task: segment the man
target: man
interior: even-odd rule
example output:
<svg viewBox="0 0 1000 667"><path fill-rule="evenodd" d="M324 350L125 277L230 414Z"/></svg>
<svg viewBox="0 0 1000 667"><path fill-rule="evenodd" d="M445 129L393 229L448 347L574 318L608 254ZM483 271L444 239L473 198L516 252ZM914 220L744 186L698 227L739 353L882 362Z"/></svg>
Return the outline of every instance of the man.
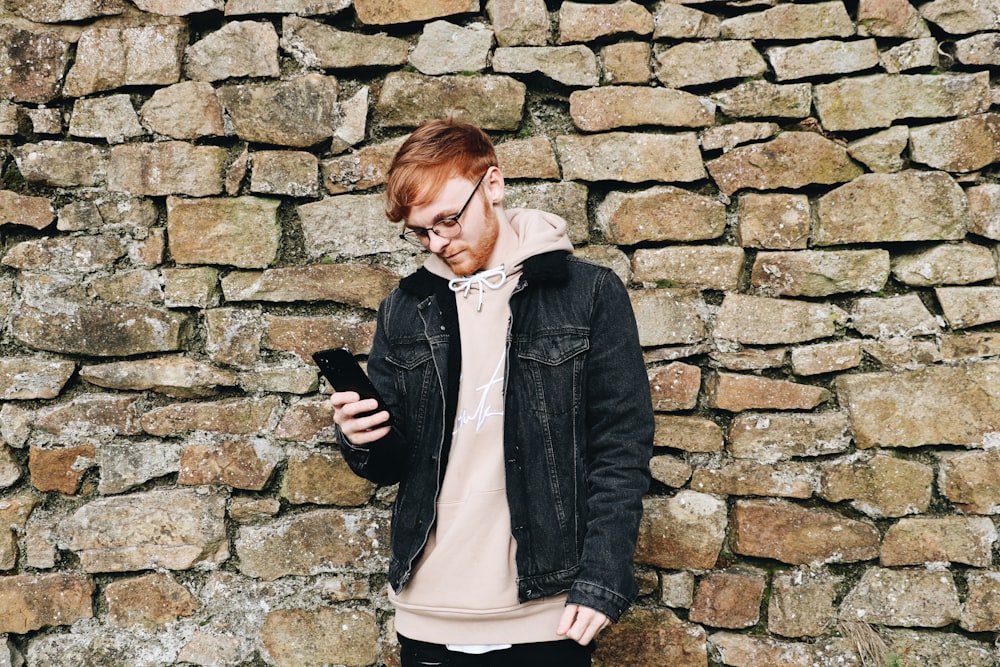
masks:
<svg viewBox="0 0 1000 667"><path fill-rule="evenodd" d="M491 140L477 127L450 119L421 124L401 146L390 165L386 194L388 220L403 223L403 236L431 253L422 268L404 279L381 305L367 370L389 409L366 417L376 403L345 391L332 394L343 454L355 473L382 484L400 483L393 511L389 580L403 667L422 665L589 666L593 637L626 610L636 594L632 564L644 494L648 487L653 421L649 387L634 318L624 285L610 270L572 257L565 220L542 211L503 208L504 184Z"/></svg>

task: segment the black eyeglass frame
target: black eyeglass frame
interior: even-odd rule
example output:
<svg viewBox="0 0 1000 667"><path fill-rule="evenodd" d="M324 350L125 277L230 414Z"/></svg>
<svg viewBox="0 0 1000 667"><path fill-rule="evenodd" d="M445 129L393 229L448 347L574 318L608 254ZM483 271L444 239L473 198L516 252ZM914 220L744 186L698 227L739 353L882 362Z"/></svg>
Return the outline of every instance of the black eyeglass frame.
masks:
<svg viewBox="0 0 1000 667"><path fill-rule="evenodd" d="M461 226L460 219L468 207L489 171L487 170L478 180L470 195L457 214L437 221L427 228L413 228L404 226L403 231L399 234L399 238L413 245L427 249L431 231L440 238L449 239L454 238L461 233Z"/></svg>

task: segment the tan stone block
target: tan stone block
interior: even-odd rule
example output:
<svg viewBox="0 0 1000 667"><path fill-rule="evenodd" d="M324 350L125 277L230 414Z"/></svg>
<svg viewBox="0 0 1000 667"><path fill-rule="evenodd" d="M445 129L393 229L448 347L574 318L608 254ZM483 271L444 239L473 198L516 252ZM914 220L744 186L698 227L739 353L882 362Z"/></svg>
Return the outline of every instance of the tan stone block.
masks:
<svg viewBox="0 0 1000 667"><path fill-rule="evenodd" d="M197 485L218 484L238 489L259 490L263 489L282 456L279 450L262 441L227 440L217 445L209 444L194 444L185 446L181 453L180 468L177 483L181 485Z"/></svg>
<svg viewBox="0 0 1000 667"><path fill-rule="evenodd" d="M161 228L150 229L146 238L130 244L128 251L129 257L137 266L148 267L153 267L163 263L166 249L166 243L165 230Z"/></svg>
<svg viewBox="0 0 1000 667"><path fill-rule="evenodd" d="M230 519L238 523L251 523L266 519L272 518L280 512L281 508L280 500L273 498L266 498L243 496L237 496L230 499L228 513Z"/></svg>
<svg viewBox="0 0 1000 667"><path fill-rule="evenodd" d="M967 287L942 287L935 289L935 294L942 308L945 318L952 329L964 329L1000 320L1000 287L986 286L969 286Z"/></svg>
<svg viewBox="0 0 1000 667"><path fill-rule="evenodd" d="M920 12L924 19L937 25L948 33L955 34L965 34L993 29L1000 18L1000 10L988 2L982 2L975 0L971 2L954 2L950 0L936 0L920 6Z"/></svg>
<svg viewBox="0 0 1000 667"><path fill-rule="evenodd" d="M313 146L332 137L340 119L337 108L339 86L337 78L316 73L305 73L286 80L221 86L218 90L219 100L232 121L236 135L245 141L303 148Z"/></svg>
<svg viewBox="0 0 1000 667"><path fill-rule="evenodd" d="M790 296L820 297L845 292L879 292L890 277L890 256L887 250L873 249L869 250L816 251L807 250L758 252L751 271L751 286L771 294Z"/></svg>
<svg viewBox="0 0 1000 667"><path fill-rule="evenodd" d="M909 129L905 126L893 126L886 130L865 136L848 144L848 153L854 159L862 163L872 171L878 173L892 173L901 171L905 165L901 153L906 149L909 139Z"/></svg>
<svg viewBox="0 0 1000 667"><path fill-rule="evenodd" d="M360 22L370 25L384 25L413 22L470 12L478 12L480 4L478 0L354 0L354 6Z"/></svg>
<svg viewBox="0 0 1000 667"><path fill-rule="evenodd" d="M643 36L653 33L653 17L645 7L630 0L619 0L613 3L603 4L587 4L575 2L565 2L560 5L559 14L559 43L588 42L601 38L628 33Z"/></svg>
<svg viewBox="0 0 1000 667"><path fill-rule="evenodd" d="M602 70L602 82L619 85L628 84L648 84L652 77L651 61L652 57L652 48L648 43L640 42L621 42L604 46L598 54Z"/></svg>
<svg viewBox="0 0 1000 667"><path fill-rule="evenodd" d="M228 21L219 29L209 33L185 49L185 78L197 81L214 81L230 78L253 77L277 77L280 73L278 58L278 36L273 26L267 22L245 21Z"/></svg>
<svg viewBox="0 0 1000 667"><path fill-rule="evenodd" d="M177 661L202 665L217 663L226 664L238 664L243 656L242 640L230 634L223 635L198 629L181 649L177 656Z"/></svg>
<svg viewBox="0 0 1000 667"><path fill-rule="evenodd" d="M654 447L667 447L684 451L705 453L722 451L723 445L723 435L721 427L713 421L702 417L682 415L666 415L658 414L654 416L655 426Z"/></svg>
<svg viewBox="0 0 1000 667"><path fill-rule="evenodd" d="M593 657L594 667L702 667L707 664L707 645L704 629L695 624L682 621L669 610L641 608L634 608L616 623L603 632Z"/></svg>
<svg viewBox="0 0 1000 667"><path fill-rule="evenodd" d="M654 70L657 79L667 88L682 88L707 84L733 79L755 78L764 74L767 66L762 56L755 49L749 40L723 40L718 41L690 42L683 42L660 51L656 56Z"/></svg>
<svg viewBox="0 0 1000 667"><path fill-rule="evenodd" d="M75 574L58 573L34 575L26 574L0 577L0 607L6 611L0 618L0 633L24 634L49 626L72 625L75 621L93 618L92 597L95 586L89 577Z"/></svg>
<svg viewBox="0 0 1000 667"><path fill-rule="evenodd" d="M970 187L967 191L970 220L969 232L992 239L1000 241L1000 184L988 184Z"/></svg>
<svg viewBox="0 0 1000 667"><path fill-rule="evenodd" d="M46 197L25 196L9 190L2 190L0 194L0 224L16 224L41 229L49 225L56 216L50 200Z"/></svg>
<svg viewBox="0 0 1000 667"><path fill-rule="evenodd" d="M383 125L389 127L414 127L426 120L454 115L479 125L485 130L515 130L519 128L526 96L526 86L515 79L504 75L484 75L468 77L453 75L431 77L409 72L391 72L384 80L376 108Z"/></svg>
<svg viewBox="0 0 1000 667"><path fill-rule="evenodd" d="M158 271L140 269L122 272L109 276L97 276L90 281L90 286L99 299L113 303L144 304L163 304L162 278Z"/></svg>
<svg viewBox="0 0 1000 667"><path fill-rule="evenodd" d="M40 135L51 135L62 134L63 117L60 109L27 109L23 112L31 126L33 132Z"/></svg>
<svg viewBox="0 0 1000 667"><path fill-rule="evenodd" d="M319 194L319 183L318 179L319 163L317 157L304 151L256 151L250 157L252 166L250 186L251 192L273 195L285 195L295 197L313 197Z"/></svg>
<svg viewBox="0 0 1000 667"><path fill-rule="evenodd" d="M788 356L788 349L784 347L762 348L745 348L730 352L726 352L715 349L709 353L710 360L722 368L736 372L758 371L773 368L780 368L784 366Z"/></svg>
<svg viewBox="0 0 1000 667"><path fill-rule="evenodd" d="M609 132L595 135L563 135L556 137L557 152L563 167L563 177L568 180L599 181L605 180L638 183L648 181L671 182L689 182L701 180L705 175L697 139L695 133L651 134L620 132ZM663 160L663 155L671 155L671 161Z"/></svg>
<svg viewBox="0 0 1000 667"><path fill-rule="evenodd" d="M729 628L735 629L753 626L758 622L763 594L767 582L765 576L756 572L735 570L709 572L699 582L689 614L689 620L714 627Z"/></svg>
<svg viewBox="0 0 1000 667"><path fill-rule="evenodd" d="M638 326L640 343L644 346L675 344L688 344L701 341L705 335L704 323L699 314L699 308L702 302L698 292L690 289L644 289L640 290L630 290L629 295Z"/></svg>
<svg viewBox="0 0 1000 667"><path fill-rule="evenodd" d="M22 471L20 465L14 457L12 448L4 444L0 446L0 489L5 489L15 484L22 477ZM0 526L5 525L0 521Z"/></svg>
<svg viewBox="0 0 1000 667"><path fill-rule="evenodd" d="M133 25L97 22L85 28L79 38L74 63L67 73L63 91L68 97L82 97L93 93L125 86L154 85L171 85L180 80L184 48L188 41L188 26L179 19L160 19L158 23L137 24Z"/></svg>
<svg viewBox="0 0 1000 667"><path fill-rule="evenodd" d="M599 72L597 58L593 51L583 45L551 46L500 47L494 50L492 65L494 72L509 74L539 74L563 85L577 87L588 87L597 86L599 82Z"/></svg>
<svg viewBox="0 0 1000 667"><path fill-rule="evenodd" d="M104 139L113 144L144 135L144 128L140 125L138 116L127 93L93 98L77 99L74 104L69 126L69 134L72 136L97 139Z"/></svg>
<svg viewBox="0 0 1000 667"><path fill-rule="evenodd" d="M681 490L671 498L649 497L643 500L644 511L640 527L635 562L665 569L709 569L714 567L726 538L727 514L725 502L717 497L688 490Z"/></svg>
<svg viewBox="0 0 1000 667"><path fill-rule="evenodd" d="M943 359L952 360L1000 356L1000 333L988 332L960 332L955 334L945 334L941 336L941 351Z"/></svg>
<svg viewBox="0 0 1000 667"><path fill-rule="evenodd" d="M179 442L158 440L136 441L132 439L102 442L98 451L98 464L100 471L100 479L97 489L101 495L113 495L128 491L150 480L176 474L180 468L180 454L183 445Z"/></svg>
<svg viewBox="0 0 1000 667"><path fill-rule="evenodd" d="M385 66L396 67L406 64L409 44L405 40L385 35L370 35L338 30L326 24L292 15L282 17L282 41L295 57L302 62L327 69L345 69L361 67Z"/></svg>
<svg viewBox="0 0 1000 667"><path fill-rule="evenodd" d="M745 256L743 249L723 246L703 246L686 245L649 249L637 249L633 255L632 265L634 281L658 283L664 280L676 287L726 291L738 289Z"/></svg>
<svg viewBox="0 0 1000 667"><path fill-rule="evenodd" d="M797 457L810 457L845 452L851 444L848 416L843 412L823 412L810 414L780 413L747 413L735 415L727 431L727 449L734 457L751 459L766 463Z"/></svg>
<svg viewBox="0 0 1000 667"><path fill-rule="evenodd" d="M860 342L855 340L848 340L791 348L791 360L793 372L797 375L814 375L846 370L860 366L862 359L862 348Z"/></svg>
<svg viewBox="0 0 1000 667"><path fill-rule="evenodd" d="M263 345L269 349L282 350L294 353L307 362L312 363L312 353L320 350L338 347L346 347L356 354L366 354L370 349L374 334L375 321L363 321L359 322L333 317L285 316L269 315L264 318L264 330Z"/></svg>
<svg viewBox="0 0 1000 667"><path fill-rule="evenodd" d="M355 151L344 156L321 161L320 166L323 184L328 192L333 195L359 190L367 190L384 184L391 159L403 142L404 138L379 144L364 146ZM300 214L320 206L321 202L299 206ZM368 228L364 227L357 230L357 234L364 235ZM384 208L378 217L384 218ZM371 211L376 211L377 207L372 206Z"/></svg>
<svg viewBox="0 0 1000 667"><path fill-rule="evenodd" d="M841 405L850 412L856 446L863 449L876 446L891 447L915 447L927 444L942 445L982 446L990 434L1000 430L1000 388L994 380L999 370L997 362L977 362L954 367L934 366L920 369L894 372L841 375L835 383Z"/></svg>
<svg viewBox="0 0 1000 667"><path fill-rule="evenodd" d="M720 495L804 498L811 497L817 474L814 466L805 463L789 462L761 463L744 459L725 464L718 468L696 468L691 478L690 488L702 492Z"/></svg>
<svg viewBox="0 0 1000 667"><path fill-rule="evenodd" d="M206 351L213 362L241 367L250 366L259 360L261 343L264 331L264 326L259 312L230 308L209 309L205 315L206 328L207 332Z"/></svg>
<svg viewBox="0 0 1000 667"><path fill-rule="evenodd" d="M955 42L955 55L958 62L967 65L987 66L1000 64L1000 53L995 37L991 32L968 37Z"/></svg>
<svg viewBox="0 0 1000 667"><path fill-rule="evenodd" d="M5 25L0 28L0 41L8 45L18 44L18 48L5 49L0 59L0 95L6 100L20 102L46 104L59 96L63 76L69 63L71 43L48 31L13 25ZM48 66L37 66L46 62Z"/></svg>
<svg viewBox="0 0 1000 667"><path fill-rule="evenodd" d="M332 301L374 310L398 283L398 276L389 269L374 265L352 263L348 264L322 264L272 269L265 271L235 271L224 276L221 281L224 297L230 302L253 301L280 302L309 301Z"/></svg>
<svg viewBox="0 0 1000 667"><path fill-rule="evenodd" d="M273 663L279 667L296 667L325 664L365 665L375 663L378 658L378 645L379 627L377 619L373 613L354 609L337 609L326 607L319 607L312 609L285 609L268 612L260 632L262 645Z"/></svg>
<svg viewBox="0 0 1000 667"><path fill-rule="evenodd" d="M46 399L57 397L75 371L75 363L70 361L47 360L28 358L0 358L0 400Z"/></svg>
<svg viewBox="0 0 1000 667"><path fill-rule="evenodd" d="M533 179L560 179L560 170L551 141L545 137L535 137L529 139L509 141L496 144L496 150L499 167L506 179L524 178Z"/></svg>
<svg viewBox="0 0 1000 667"><path fill-rule="evenodd" d="M785 132L769 142L739 147L720 157L710 161L706 165L713 178L724 193L730 195L740 189L770 190L786 188L797 189L810 184L832 184L850 181L863 173L862 169L852 161L843 146L814 132Z"/></svg>
<svg viewBox="0 0 1000 667"><path fill-rule="evenodd" d="M875 39L847 41L834 40L818 40L804 44L768 48L765 53L775 73L775 78L779 81L793 80L819 76L839 75L876 68L879 64L879 52Z"/></svg>
<svg viewBox="0 0 1000 667"><path fill-rule="evenodd" d="M678 488L683 487L691 476L692 471L692 467L679 458L668 455L657 455L650 458L650 468L653 479L661 483L671 487Z"/></svg>
<svg viewBox="0 0 1000 667"><path fill-rule="evenodd" d="M761 79L757 79L741 83L732 89L715 94L711 97L719 106L720 110L730 117L739 118L755 117L764 118L806 118L810 116L812 105L812 85L807 83L791 84L777 84Z"/></svg>
<svg viewBox="0 0 1000 667"><path fill-rule="evenodd" d="M768 558L795 565L817 563L844 563L871 560L879 554L880 538L877 528L870 523L848 519L833 511L808 509L783 500L737 500L732 515L733 552L746 556Z"/></svg>
<svg viewBox="0 0 1000 667"><path fill-rule="evenodd" d="M768 665L768 667L808 667L816 663L818 651L806 644L777 641L771 638L725 632L719 632L711 634L708 641L714 649L719 652L726 665ZM856 653L852 650L848 652L853 657Z"/></svg>
<svg viewBox="0 0 1000 667"><path fill-rule="evenodd" d="M104 269L126 254L126 250L121 241L109 236L89 236L57 237L24 241L12 245L2 259L2 264L26 271L38 271L45 269L58 271L87 273Z"/></svg>
<svg viewBox="0 0 1000 667"><path fill-rule="evenodd" d="M18 534L24 532L27 523L33 511L42 499L38 496L30 492L23 492L0 500L0 572L14 570L17 564L18 550ZM5 447L0 450L0 458L4 458L2 452L10 450Z"/></svg>
<svg viewBox="0 0 1000 667"><path fill-rule="evenodd" d="M60 542L77 555L85 572L117 572L156 569L185 570L200 564L207 566L216 565L229 557L228 542L225 531L225 496L201 489L162 489L101 499L89 502L61 521L59 526Z"/></svg>
<svg viewBox="0 0 1000 667"><path fill-rule="evenodd" d="M711 127L703 131L700 136L700 141L703 149L707 151L721 150L727 152L742 144L769 139L778 133L780 129L777 123L765 122L735 122L725 125Z"/></svg>
<svg viewBox="0 0 1000 667"><path fill-rule="evenodd" d="M714 15L694 8L683 5L664 2L654 7L654 25L653 40L659 40L664 38L679 39L711 39L719 37L721 32L721 19Z"/></svg>
<svg viewBox="0 0 1000 667"><path fill-rule="evenodd" d="M949 172L969 172L978 170L1000 159L1000 115L988 113L936 124L910 128L910 155L911 161Z"/></svg>
<svg viewBox="0 0 1000 667"><path fill-rule="evenodd" d="M31 423L33 429L65 438L94 436L104 433L127 435L136 435L142 432L137 417L136 406L139 396L124 394L100 394L88 393L74 398L68 402L39 409L34 413ZM16 420L17 416L5 415L7 419Z"/></svg>
<svg viewBox="0 0 1000 667"><path fill-rule="evenodd" d="M269 266L276 258L281 239L281 230L277 215L279 201L255 197L186 199L169 197L167 201L167 229L171 253L176 262L184 264L223 264L244 268L263 268Z"/></svg>
<svg viewBox="0 0 1000 667"><path fill-rule="evenodd" d="M843 600L840 613L842 618L861 619L868 623L908 627L944 627L960 619L961 607L952 573L946 570L869 568L856 586Z"/></svg>
<svg viewBox="0 0 1000 667"><path fill-rule="evenodd" d="M241 373L239 377L239 386L246 392L255 394L266 393L307 394L314 393L319 387L319 373L316 368L292 361L273 365Z"/></svg>
<svg viewBox="0 0 1000 667"><path fill-rule="evenodd" d="M542 46L548 43L551 26L548 10L543 0L490 0L485 4L499 46Z"/></svg>
<svg viewBox="0 0 1000 667"><path fill-rule="evenodd" d="M928 366L939 362L943 359L937 340L915 340L900 336L861 341L862 352L877 361L882 367L892 369L911 369L921 366Z"/></svg>
<svg viewBox="0 0 1000 667"><path fill-rule="evenodd" d="M883 540L880 562L881 566L919 565L931 562L947 562L960 563L977 567L990 567L992 563L992 548L998 537L996 529L991 519L984 517L916 517L903 519L889 527Z"/></svg>
<svg viewBox="0 0 1000 667"><path fill-rule="evenodd" d="M218 283L219 277L219 270L213 267L194 267L190 268L166 268L162 270L164 286L164 303L171 308L187 307L206 308L216 305L219 295Z"/></svg>
<svg viewBox="0 0 1000 667"><path fill-rule="evenodd" d="M740 412L753 409L792 410L810 410L829 398L831 392L821 387L762 377L718 372L710 376L706 385L706 395L709 407L735 412Z"/></svg>
<svg viewBox="0 0 1000 667"><path fill-rule="evenodd" d="M612 242L622 245L631 245L645 241L691 241L717 238L724 233L726 225L726 207L715 199L672 186L656 186L637 193L613 191L606 196L596 211L596 222Z"/></svg>
<svg viewBox="0 0 1000 667"><path fill-rule="evenodd" d="M904 71L936 67L940 65L940 55L938 41L932 37L911 40L894 47L885 50L880 53L881 64L884 70L891 74L897 74Z"/></svg>
<svg viewBox="0 0 1000 667"><path fill-rule="evenodd" d="M962 610L961 621L961 627L971 632L995 632L1000 626L1000 573L993 571L970 571L967 576L968 589Z"/></svg>
<svg viewBox="0 0 1000 667"><path fill-rule="evenodd" d="M850 501L855 509L875 518L896 517L924 512L930 507L934 477L934 469L918 462L881 454L870 457L850 457L820 464L821 477L818 492L819 496L832 502Z"/></svg>
<svg viewBox="0 0 1000 667"><path fill-rule="evenodd" d="M860 0L857 13L858 34L882 37L894 37L915 38L929 36L930 32L926 24L915 7L906 0Z"/></svg>
<svg viewBox="0 0 1000 667"><path fill-rule="evenodd" d="M585 132L601 132L618 128L651 125L670 127L704 127L715 122L715 105L702 98L683 91L666 88L651 88L644 86L607 86L576 91L569 96L569 112L574 124Z"/></svg>
<svg viewBox="0 0 1000 667"><path fill-rule="evenodd" d="M1000 513L1000 452L992 450L942 454L938 480L938 486L942 494L961 511L970 514L980 514L991 515Z"/></svg>
<svg viewBox="0 0 1000 667"><path fill-rule="evenodd" d="M432 75L479 72L487 68L493 40L493 31L479 22L462 27L441 19L425 25L416 46L409 54L409 63L423 74Z"/></svg>
<svg viewBox="0 0 1000 667"><path fill-rule="evenodd" d="M179 140L193 140L206 136L222 136L224 132L223 110L214 88L210 83L198 81L183 81L172 86L156 89L148 101L143 104L140 110L140 117L144 126L153 132Z"/></svg>
<svg viewBox="0 0 1000 667"><path fill-rule="evenodd" d="M861 77L849 77L830 83L816 85L814 92L816 110L822 125L828 131L841 131L888 127L895 121L906 118L932 118L965 116L986 111L990 104L987 72L973 74L917 75L878 74Z"/></svg>
<svg viewBox="0 0 1000 667"><path fill-rule="evenodd" d="M124 192L142 195L155 196L178 194L200 197L222 194L227 156L226 150L216 146L196 146L182 141L166 141L153 143L133 143L116 146L111 149L108 171L108 189L113 192Z"/></svg>
<svg viewBox="0 0 1000 667"><path fill-rule="evenodd" d="M301 16L329 14L335 14L345 9L351 5L351 0L281 0L282 11ZM270 14L275 12L274 0L226 0L225 15Z"/></svg>
<svg viewBox="0 0 1000 667"><path fill-rule="evenodd" d="M972 243L960 243L958 244L939 244L925 250L898 255L892 259L892 273L895 278L906 285L921 287L950 284L966 284L996 279L997 275L997 265L992 253L988 247Z"/></svg>
<svg viewBox="0 0 1000 667"><path fill-rule="evenodd" d="M674 362L664 367L657 367L650 370L649 379L654 410L661 411L670 411L689 410L695 407L700 389L701 371L699 367L678 362Z"/></svg>
<svg viewBox="0 0 1000 667"><path fill-rule="evenodd" d="M672 608L689 608L693 602L694 594L695 578L692 572L683 572L665 573L661 572L659 576L661 592L660 601L665 605Z"/></svg>
<svg viewBox="0 0 1000 667"><path fill-rule="evenodd" d="M770 632L786 637L815 637L824 635L836 619L836 607L834 603L842 577L834 576L822 569L799 568L792 571L774 574L767 612L768 620L767 628Z"/></svg>
<svg viewBox="0 0 1000 667"><path fill-rule="evenodd" d="M95 464L96 448L92 445L82 445L80 446L49 450L34 447L30 448L28 465L31 478L32 486L40 491L56 491L69 495L75 494L86 471Z"/></svg>
<svg viewBox="0 0 1000 667"><path fill-rule="evenodd" d="M855 27L842 2L838 1L814 3L807 5L791 4L781 5L759 12L753 12L736 17L724 20L721 27L721 37L729 39L810 39L824 37L846 37L854 35Z"/></svg>
<svg viewBox="0 0 1000 667"><path fill-rule="evenodd" d="M108 171L109 149L87 143L63 141L44 141L23 145L14 149L13 153L19 170L27 182L59 187L92 187L105 184Z"/></svg>
<svg viewBox="0 0 1000 667"><path fill-rule="evenodd" d="M969 223L968 207L962 190L950 175L939 171L927 172L909 170L894 174L866 174L818 198L817 221L813 230L812 246L824 246L851 243L876 243L900 241L957 240L964 237Z"/></svg>
<svg viewBox="0 0 1000 667"><path fill-rule="evenodd" d="M368 572L383 572L387 564L389 542L388 535L389 516L386 512L369 509L356 510L321 509L282 518L268 524L255 526L241 526L235 542L240 571L245 575L269 581L288 575L308 576L349 567Z"/></svg>
<svg viewBox="0 0 1000 667"><path fill-rule="evenodd" d="M836 306L812 303L804 301L733 294L727 294L717 315L714 334L717 339L729 340L743 344L760 345L788 344L809 341L834 335L838 324L846 319L847 314Z"/></svg>
<svg viewBox="0 0 1000 667"><path fill-rule="evenodd" d="M119 628L139 627L148 632L155 632L182 616L188 616L200 607L200 603L185 587L177 582L169 574L152 573L147 575L109 583L104 592L108 607L108 622Z"/></svg>
<svg viewBox="0 0 1000 667"><path fill-rule="evenodd" d="M360 506L368 502L374 493L376 485L354 474L338 452L325 450L316 452L296 452L289 457L286 470L281 487L281 496L293 504L310 504L348 506Z"/></svg>
<svg viewBox="0 0 1000 667"><path fill-rule="evenodd" d="M143 428L148 434L160 436L173 435L192 430L201 430L233 435L248 434L261 434L269 432L276 423L282 406L279 398L274 396L231 399L211 402L191 402L175 403L147 411L140 419Z"/></svg>
<svg viewBox="0 0 1000 667"><path fill-rule="evenodd" d="M906 294L901 296L860 298L855 302L850 325L862 335L880 338L935 334L941 331L937 321L916 294Z"/></svg>

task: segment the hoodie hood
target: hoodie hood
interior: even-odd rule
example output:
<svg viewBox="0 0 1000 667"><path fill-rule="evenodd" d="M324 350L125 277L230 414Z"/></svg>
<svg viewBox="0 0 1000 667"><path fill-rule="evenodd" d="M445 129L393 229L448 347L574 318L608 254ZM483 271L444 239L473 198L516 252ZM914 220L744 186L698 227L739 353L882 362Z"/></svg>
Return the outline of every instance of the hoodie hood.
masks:
<svg viewBox="0 0 1000 667"><path fill-rule="evenodd" d="M573 247L567 234L567 222L558 215L535 209L514 208L505 211L508 223L515 235L506 242L507 248L501 247L495 266L484 267L484 271L494 270L504 265L508 279L520 273L523 263L532 257L554 251L565 251L572 252ZM449 280L458 278L443 259L435 255L430 255L423 266L433 274Z"/></svg>

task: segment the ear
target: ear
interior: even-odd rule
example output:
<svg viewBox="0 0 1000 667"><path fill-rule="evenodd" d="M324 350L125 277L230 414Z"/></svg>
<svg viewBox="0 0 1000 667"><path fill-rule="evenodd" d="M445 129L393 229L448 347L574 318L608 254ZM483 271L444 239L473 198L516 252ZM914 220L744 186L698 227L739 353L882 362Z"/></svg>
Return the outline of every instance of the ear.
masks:
<svg viewBox="0 0 1000 667"><path fill-rule="evenodd" d="M505 192L505 182L502 173L498 167L490 167L483 182L483 189L488 199L492 204L498 205L503 203Z"/></svg>

